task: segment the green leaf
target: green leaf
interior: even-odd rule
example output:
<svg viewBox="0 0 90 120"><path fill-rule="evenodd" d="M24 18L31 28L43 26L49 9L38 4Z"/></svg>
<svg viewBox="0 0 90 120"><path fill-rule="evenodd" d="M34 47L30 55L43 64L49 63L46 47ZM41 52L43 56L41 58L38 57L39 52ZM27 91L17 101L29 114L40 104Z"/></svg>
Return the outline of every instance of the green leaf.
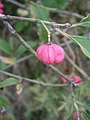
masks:
<svg viewBox="0 0 90 120"><path fill-rule="evenodd" d="M90 113L90 104L86 104L85 107Z"/></svg>
<svg viewBox="0 0 90 120"><path fill-rule="evenodd" d="M87 113L83 112L82 114L84 118L84 120L90 120L90 117Z"/></svg>
<svg viewBox="0 0 90 120"><path fill-rule="evenodd" d="M22 45L20 45L17 50L16 52L16 56L21 56L19 55L25 54L23 53L27 51L27 49Z"/></svg>
<svg viewBox="0 0 90 120"><path fill-rule="evenodd" d="M68 120L74 120L73 113L69 118Z"/></svg>
<svg viewBox="0 0 90 120"><path fill-rule="evenodd" d="M6 64L0 61L0 70L1 70L5 69L6 65Z"/></svg>
<svg viewBox="0 0 90 120"><path fill-rule="evenodd" d="M63 9L67 6L68 2L68 0L41 0L42 4L48 7L55 8L59 8Z"/></svg>
<svg viewBox="0 0 90 120"><path fill-rule="evenodd" d="M25 53L27 50L23 45L20 45L17 50L16 52L16 56L19 56ZM37 42L31 41L26 42L33 48L37 45Z"/></svg>
<svg viewBox="0 0 90 120"><path fill-rule="evenodd" d="M34 16L36 18L45 20L49 20L50 19L49 16L49 10L45 9L45 8L40 6L37 4L33 2L32 3L30 6L30 8L32 16Z"/></svg>
<svg viewBox="0 0 90 120"><path fill-rule="evenodd" d="M0 107L4 107L7 108L8 106L12 106L11 105L8 99L7 98L7 97L0 95Z"/></svg>
<svg viewBox="0 0 90 120"><path fill-rule="evenodd" d="M38 5L34 3L32 3L30 7L31 12L32 16L34 16L36 18L43 20L50 20L49 14L49 10L45 9L45 8ZM40 40L43 41L47 40L47 33L44 27L40 24L38 24L39 36Z"/></svg>
<svg viewBox="0 0 90 120"><path fill-rule="evenodd" d="M85 55L89 58L90 58L90 39L86 38L82 36L76 36L73 35L69 36L69 37L78 44Z"/></svg>
<svg viewBox="0 0 90 120"><path fill-rule="evenodd" d="M12 107L10 102L7 97L0 95L0 109L3 109L3 107L6 111L1 114L0 113L0 117L1 119L0 120L11 120L15 120L15 118L12 112Z"/></svg>
<svg viewBox="0 0 90 120"><path fill-rule="evenodd" d="M38 24L39 31L39 35L40 41L44 41L43 42L46 40L47 40L48 33L46 31L44 27L40 24Z"/></svg>
<svg viewBox="0 0 90 120"><path fill-rule="evenodd" d="M1 81L0 82L0 88L3 88L8 86L15 85L19 83L17 79L13 78L8 78L8 79Z"/></svg>
<svg viewBox="0 0 90 120"><path fill-rule="evenodd" d="M17 23L16 21L15 28L17 32L21 32L25 27L26 26L28 25L28 22L18 21Z"/></svg>
<svg viewBox="0 0 90 120"><path fill-rule="evenodd" d="M80 23L73 24L71 27L81 26L85 27L90 28L90 14L87 15L87 16L80 21Z"/></svg>
<svg viewBox="0 0 90 120"><path fill-rule="evenodd" d="M90 15L89 13L86 17L81 20L81 22L85 22L90 21Z"/></svg>
<svg viewBox="0 0 90 120"><path fill-rule="evenodd" d="M10 44L4 40L2 39L0 39L0 50L1 50L10 55L12 55L13 51L13 50Z"/></svg>

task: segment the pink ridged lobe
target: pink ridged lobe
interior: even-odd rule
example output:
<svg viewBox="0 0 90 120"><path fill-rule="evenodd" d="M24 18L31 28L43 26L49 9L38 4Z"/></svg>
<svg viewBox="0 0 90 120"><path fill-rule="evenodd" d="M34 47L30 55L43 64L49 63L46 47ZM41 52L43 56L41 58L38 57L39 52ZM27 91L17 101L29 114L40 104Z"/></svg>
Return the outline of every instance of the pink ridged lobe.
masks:
<svg viewBox="0 0 90 120"><path fill-rule="evenodd" d="M76 112L74 112L74 120L78 120L78 113Z"/></svg>
<svg viewBox="0 0 90 120"><path fill-rule="evenodd" d="M42 62L46 64L49 64L48 55L49 57L47 50L48 52L48 46L45 46L45 47L42 54L41 53L42 58Z"/></svg>
<svg viewBox="0 0 90 120"><path fill-rule="evenodd" d="M42 62L46 64L60 63L61 62L64 60L64 52L63 48L55 44L51 44L47 45L49 44L43 44L45 45L40 45L42 46L38 47L36 51L38 59Z"/></svg>
<svg viewBox="0 0 90 120"><path fill-rule="evenodd" d="M50 45L48 49L49 53L48 57L49 56L48 60L49 58L49 63L52 63L50 64L54 63L55 59L55 55L53 49L52 50L52 45Z"/></svg>
<svg viewBox="0 0 90 120"><path fill-rule="evenodd" d="M3 14L4 12L1 8L0 10L0 14Z"/></svg>
<svg viewBox="0 0 90 120"><path fill-rule="evenodd" d="M66 76L71 79L73 81L78 85L80 86L83 82L80 76L76 75L77 76L72 77L69 75ZM60 78L60 79L63 83L67 83L67 80L63 77Z"/></svg>
<svg viewBox="0 0 90 120"><path fill-rule="evenodd" d="M48 62L51 63L50 57L50 53L49 55L50 52L49 49L50 51L49 47L49 45L47 49L48 57Z"/></svg>
<svg viewBox="0 0 90 120"><path fill-rule="evenodd" d="M53 48L55 52L56 50L55 55L56 53L56 58L55 63L58 63L63 61L64 59L64 52L63 48L55 44L53 44Z"/></svg>
<svg viewBox="0 0 90 120"><path fill-rule="evenodd" d="M73 79L73 80L76 84L81 85L82 83L82 78L81 80L80 76L75 76Z"/></svg>
<svg viewBox="0 0 90 120"><path fill-rule="evenodd" d="M44 49L45 45L41 45L37 50L37 52L36 50L37 56L39 56L38 58L41 62L42 60L42 52Z"/></svg>
<svg viewBox="0 0 90 120"><path fill-rule="evenodd" d="M4 4L0 2L0 9L3 9L4 8Z"/></svg>

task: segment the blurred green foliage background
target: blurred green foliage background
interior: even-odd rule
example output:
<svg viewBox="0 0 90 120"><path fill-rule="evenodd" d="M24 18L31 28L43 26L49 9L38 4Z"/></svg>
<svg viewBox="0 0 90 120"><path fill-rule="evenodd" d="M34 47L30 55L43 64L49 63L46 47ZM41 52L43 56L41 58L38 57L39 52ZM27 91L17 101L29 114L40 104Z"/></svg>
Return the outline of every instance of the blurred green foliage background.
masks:
<svg viewBox="0 0 90 120"><path fill-rule="evenodd" d="M23 89L19 96L17 93L16 85L8 87L2 88L0 91L0 120L67 120L75 110L73 107L72 98L71 93L69 87L46 87L28 82L22 80L22 84L21 89ZM27 0L4 0L2 1L5 6L4 10L5 14L10 15L27 17L31 17L54 22L61 23L70 23L72 24L80 22L80 20L90 12L90 0L31 0L33 1ZM41 63L19 42L18 42L16 38L11 35L0 21L0 70L7 70L8 72L29 78L38 80L40 79L45 82L52 83L61 83L60 76L51 69L47 67ZM44 27L40 24L30 22L13 20L9 20L10 23L16 30L26 41L35 51L40 44L47 43L47 33ZM75 87L74 91L77 99L81 103L78 103L80 111L86 112L90 115L90 89L90 85L89 81L85 78L74 68L74 74L82 76L83 81L83 85ZM70 46L75 56L75 63L89 75L90 75L90 59L83 55L80 49L75 43L71 42ZM64 40L63 36L59 34L49 26L49 28L52 32L52 41L58 44L61 44L70 58L73 60L73 57L68 48ZM79 35L84 36L90 38L90 29L82 27L77 27L67 31L72 35ZM65 59L63 63L54 66L67 75L73 73L73 66ZM0 74L0 81L4 80L11 77ZM75 13L81 14L81 16L73 14L72 15L73 11ZM86 120L90 120L88 115ZM65 31L67 29L63 28L61 29ZM74 118L69 118L72 120Z"/></svg>

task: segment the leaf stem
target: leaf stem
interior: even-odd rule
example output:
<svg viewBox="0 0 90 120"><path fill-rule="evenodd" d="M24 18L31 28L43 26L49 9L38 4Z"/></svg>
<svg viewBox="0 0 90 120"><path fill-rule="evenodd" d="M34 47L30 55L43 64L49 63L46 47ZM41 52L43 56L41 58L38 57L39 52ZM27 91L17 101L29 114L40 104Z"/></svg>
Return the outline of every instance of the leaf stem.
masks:
<svg viewBox="0 0 90 120"><path fill-rule="evenodd" d="M46 30L48 34L48 43L52 42L51 41L50 36L51 38L51 33L48 28L42 20L40 20L41 24L43 25Z"/></svg>

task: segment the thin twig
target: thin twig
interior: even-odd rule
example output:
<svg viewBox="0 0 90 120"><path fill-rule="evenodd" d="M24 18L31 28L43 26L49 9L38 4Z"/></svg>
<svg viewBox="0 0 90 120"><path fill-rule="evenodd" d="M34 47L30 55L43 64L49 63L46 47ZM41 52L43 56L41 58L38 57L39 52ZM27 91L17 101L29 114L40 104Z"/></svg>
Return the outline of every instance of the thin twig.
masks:
<svg viewBox="0 0 90 120"><path fill-rule="evenodd" d="M52 65L46 65L48 66L57 73L61 76L65 78L67 81L67 82L71 83L76 86L78 85L76 84L70 79L60 71L55 67Z"/></svg>
<svg viewBox="0 0 90 120"><path fill-rule="evenodd" d="M76 17L81 19L85 17L85 16L79 14L74 12L63 10L58 10L57 8L56 12L60 13L58 14L63 14Z"/></svg>
<svg viewBox="0 0 90 120"><path fill-rule="evenodd" d="M29 55L24 57L23 57L15 61L15 63L16 65L28 59L34 55ZM13 65L7 65L3 70L10 69L8 68L15 66Z"/></svg>
<svg viewBox="0 0 90 120"><path fill-rule="evenodd" d="M66 37L63 38L63 39L70 53L72 57L72 61L75 62L75 59L76 57L73 50L70 45L69 45ZM73 75L75 71L75 67L73 66L72 66L72 73Z"/></svg>
<svg viewBox="0 0 90 120"><path fill-rule="evenodd" d="M14 16L8 15L0 14L0 18L6 20L10 19L13 20L26 21L31 22L40 23L41 25L41 21L45 24L50 25L50 26L58 28L63 27L68 27L66 28L70 27L70 24L68 23L63 24L52 22L47 21L33 18L28 18L24 17Z"/></svg>
<svg viewBox="0 0 90 120"><path fill-rule="evenodd" d="M63 110L66 106L67 105L65 101L57 110L58 111L59 111Z"/></svg>
<svg viewBox="0 0 90 120"><path fill-rule="evenodd" d="M85 78L89 80L90 82L90 77L86 74L88 73L86 73L79 67L72 61L66 53L65 54L65 55L68 61L81 73L84 77ZM59 32L61 34L69 39L70 39L68 34L66 33L65 33L59 29L57 28L54 29Z"/></svg>
<svg viewBox="0 0 90 120"><path fill-rule="evenodd" d="M14 34L18 39L25 47L26 48L32 53L34 54L37 59L37 55L36 52L32 49L30 45L27 44L21 36L17 33ZM62 76L69 82L75 85L76 87L76 84L70 79L61 72L55 67L52 65L46 65L48 66L61 76Z"/></svg>
<svg viewBox="0 0 90 120"><path fill-rule="evenodd" d="M28 59L34 55L29 55L24 57L23 57L15 61L16 64L18 64ZM6 69L2 69L5 70L9 68L14 66L12 65L8 65L4 68ZM74 42L72 41L68 41L68 44L72 44ZM61 43L60 46L65 46L66 44L65 43Z"/></svg>
<svg viewBox="0 0 90 120"><path fill-rule="evenodd" d="M24 57L23 57L15 61L16 64L18 64L28 59L34 55L29 55ZM12 65L8 65L4 68L6 69L2 69L5 70L9 68L14 66ZM72 44L74 42L72 41L68 41L68 44ZM65 46L66 44L65 43L61 43L60 46Z"/></svg>
<svg viewBox="0 0 90 120"><path fill-rule="evenodd" d="M21 80L25 80L32 83L39 84L43 86L52 87L64 87L68 85L66 84L57 84L45 83L45 82L32 79L27 78L13 74L10 73L2 70L0 70L0 73L3 74L7 75L8 76L16 78Z"/></svg>
<svg viewBox="0 0 90 120"><path fill-rule="evenodd" d="M40 21L47 32L48 34L48 43L52 42L51 41L50 36L51 38L51 33L49 29L48 28L45 23L42 23L44 22L40 20Z"/></svg>
<svg viewBox="0 0 90 120"><path fill-rule="evenodd" d="M67 60L80 72L84 77L85 78L89 80L90 82L90 77L88 76L86 72L85 72L79 67L77 66L79 65L77 65L71 60L67 54L65 55Z"/></svg>
<svg viewBox="0 0 90 120"><path fill-rule="evenodd" d="M50 11L51 12L55 12L61 14L59 15L63 14L76 17L81 19L85 17L85 16L79 14L74 12L63 10L62 10L55 8L51 8L41 5L37 4L33 2L29 2L32 4L34 4L38 6L46 9ZM6 0L6 1L18 6L23 9L27 9L25 5L21 3L16 1L17 0Z"/></svg>
<svg viewBox="0 0 90 120"><path fill-rule="evenodd" d="M73 84L70 84L70 89L72 97L73 104L75 108L78 115L78 120L79 120L79 111L77 103L76 97L74 93L74 89L73 86L74 88Z"/></svg>
<svg viewBox="0 0 90 120"><path fill-rule="evenodd" d="M15 0L6 0L6 1L11 3L17 6L23 8L21 9L26 9L26 6L23 4L22 4L19 2Z"/></svg>
<svg viewBox="0 0 90 120"><path fill-rule="evenodd" d="M51 12L55 12L61 14L63 14L76 17L81 19L85 17L84 16L74 12L63 10L62 10L55 8L51 8L41 5L35 3L31 1L30 0L30 4L36 5L37 6L41 8L43 8L50 11Z"/></svg>
<svg viewBox="0 0 90 120"><path fill-rule="evenodd" d="M31 46L27 44L21 36L20 36L16 31L14 35L18 38L18 39L25 47L26 48L37 57L37 55L35 51L33 50Z"/></svg>
<svg viewBox="0 0 90 120"><path fill-rule="evenodd" d="M0 15L0 18L1 20L8 29L12 35L13 34L16 38L17 37L20 42L31 52L37 57L37 54L36 53L25 41L14 29L8 22L3 19L7 19L7 16L5 15ZM53 66L49 66L60 75L62 76L68 81L74 84L74 85L76 84L71 81L73 80L71 80L62 73L61 75L61 72L58 72L60 71ZM74 65L72 60L71 62L83 75L83 76L89 80L90 80L90 77L82 70L78 67L77 66L74 62ZM69 35L61 31L60 29L56 28L54 29L56 30L68 38L69 38Z"/></svg>
<svg viewBox="0 0 90 120"><path fill-rule="evenodd" d="M37 55L36 52L32 49L30 45L28 45L25 41L15 30L8 22L2 19L0 19L7 28L11 34L15 36L21 43L22 44L26 47L24 48L27 48L30 52L34 54L37 59ZM68 82L69 82L76 86L76 84L70 79L61 72L56 68L52 65L46 65L48 66L53 70L59 74L59 75L64 77L67 81Z"/></svg>
<svg viewBox="0 0 90 120"><path fill-rule="evenodd" d="M74 62L75 62L75 58L76 58L73 50L69 44L68 43L67 39L64 37L63 39L71 55Z"/></svg>

